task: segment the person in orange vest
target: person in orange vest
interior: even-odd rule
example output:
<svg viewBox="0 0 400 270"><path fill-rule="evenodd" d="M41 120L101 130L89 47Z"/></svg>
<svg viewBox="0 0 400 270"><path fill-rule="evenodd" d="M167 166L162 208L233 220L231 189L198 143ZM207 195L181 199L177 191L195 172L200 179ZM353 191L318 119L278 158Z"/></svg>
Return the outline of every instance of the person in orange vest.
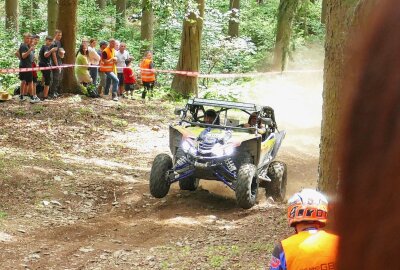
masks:
<svg viewBox="0 0 400 270"><path fill-rule="evenodd" d="M140 64L141 74L141 78L144 88L143 92L142 93L142 99L145 99L148 90L150 92L150 96L152 96L153 92L154 85L156 80L155 72L151 69L154 69L154 66L152 52L148 51L147 53L146 51L145 57Z"/></svg>
<svg viewBox="0 0 400 270"><path fill-rule="evenodd" d="M289 225L295 228L296 234L289 237L275 246L270 263L270 270L292 270L317 269L336 270L336 261L338 237L321 229L327 224L328 204L328 199L321 193L311 189L304 189L300 192L295 194L289 199L288 216Z"/></svg>
<svg viewBox="0 0 400 270"><path fill-rule="evenodd" d="M114 39L110 39L109 42L109 46L105 48L102 52L102 54L100 62L100 69L99 67L100 72L104 72L107 78L106 81L106 85L104 91L104 95L108 97L110 86L111 88L111 81L112 83L112 98L114 101L118 101L118 96L117 92L119 81L117 77L117 72L116 67L117 57L115 57L115 50L116 42Z"/></svg>

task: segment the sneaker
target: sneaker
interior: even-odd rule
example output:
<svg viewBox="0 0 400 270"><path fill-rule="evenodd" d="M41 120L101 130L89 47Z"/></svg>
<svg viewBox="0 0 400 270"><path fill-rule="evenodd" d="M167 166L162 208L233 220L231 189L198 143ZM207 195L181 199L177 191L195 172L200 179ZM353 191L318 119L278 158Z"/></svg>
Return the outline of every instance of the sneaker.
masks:
<svg viewBox="0 0 400 270"><path fill-rule="evenodd" d="M20 95L19 97L19 101L22 102L26 100L24 96Z"/></svg>
<svg viewBox="0 0 400 270"><path fill-rule="evenodd" d="M37 103L42 101L37 97L37 96L33 96L30 101L30 103Z"/></svg>
<svg viewBox="0 0 400 270"><path fill-rule="evenodd" d="M118 101L119 100L117 95L116 95L114 96L113 96L112 100L114 101Z"/></svg>

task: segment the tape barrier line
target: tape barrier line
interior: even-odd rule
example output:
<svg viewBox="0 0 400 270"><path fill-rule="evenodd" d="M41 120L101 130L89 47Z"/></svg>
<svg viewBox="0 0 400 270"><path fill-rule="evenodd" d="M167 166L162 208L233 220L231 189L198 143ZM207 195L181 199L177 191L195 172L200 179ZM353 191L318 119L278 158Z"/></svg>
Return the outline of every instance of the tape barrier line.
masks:
<svg viewBox="0 0 400 270"><path fill-rule="evenodd" d="M159 73L176 74L184 76L203 78L233 78L260 77L268 75L278 75L298 73L298 74L305 73L319 73L323 71L322 69L298 70L290 70L281 72L279 71L262 72L244 73L230 73L208 74L202 74L198 72L190 71L163 70L155 69L142 69L134 69L136 73L142 71L140 70L145 70L154 72ZM76 67L98 68L101 66L93 65L83 65L65 64L58 66L41 67L23 68L0 68L0 74L7 74L23 72L28 72L37 71L58 69Z"/></svg>

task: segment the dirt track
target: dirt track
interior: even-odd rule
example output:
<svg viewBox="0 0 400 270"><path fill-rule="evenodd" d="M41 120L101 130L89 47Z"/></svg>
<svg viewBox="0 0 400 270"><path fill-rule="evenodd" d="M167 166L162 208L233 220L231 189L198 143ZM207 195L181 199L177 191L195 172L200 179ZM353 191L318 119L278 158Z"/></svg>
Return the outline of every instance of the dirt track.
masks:
<svg viewBox="0 0 400 270"><path fill-rule="evenodd" d="M274 242L291 232L286 228L285 207L267 200L260 191L259 204L250 210L243 210L237 207L231 191L219 183L202 183L202 187L194 193L179 191L175 184L166 198L160 200L150 197L148 189L148 176L152 160L157 153L168 151L167 123L173 120L171 105L155 102L148 106L135 101L122 101L119 105L107 100L81 100L75 96L39 105L19 104L15 101L0 104L0 224L0 269L265 269ZM271 87L263 96L273 95L276 99L267 101L276 108L277 122L289 132L280 153L279 159L288 163L289 173L288 194L304 186L314 186L317 173L319 127L318 112L318 100L309 100L319 94L318 85L310 89L305 85L296 89L279 88L279 94ZM299 79L275 77L262 81L254 87L279 84L281 80L290 81ZM291 90L290 100L284 104L279 100L288 94ZM288 104L297 114L295 118L286 110ZM253 91L248 98L255 96Z"/></svg>

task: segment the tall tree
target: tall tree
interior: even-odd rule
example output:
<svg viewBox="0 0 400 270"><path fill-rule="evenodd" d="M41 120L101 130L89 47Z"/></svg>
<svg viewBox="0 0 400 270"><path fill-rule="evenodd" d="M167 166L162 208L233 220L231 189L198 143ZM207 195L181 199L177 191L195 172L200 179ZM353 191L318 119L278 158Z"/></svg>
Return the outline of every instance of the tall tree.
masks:
<svg viewBox="0 0 400 270"><path fill-rule="evenodd" d="M100 9L104 9L106 6L106 0L96 0L96 2L98 6Z"/></svg>
<svg viewBox="0 0 400 270"><path fill-rule="evenodd" d="M321 16L321 23L324 24L325 24L326 18L327 1L328 0L322 0Z"/></svg>
<svg viewBox="0 0 400 270"><path fill-rule="evenodd" d="M230 15L228 32L228 36L233 37L238 37L239 35L239 22L240 4L240 0L230 0Z"/></svg>
<svg viewBox="0 0 400 270"><path fill-rule="evenodd" d="M116 29L121 29L119 28L125 27L126 17L126 0L117 0L116 3Z"/></svg>
<svg viewBox="0 0 400 270"><path fill-rule="evenodd" d="M48 30L48 34L52 36L53 36L56 29L57 22L58 8L58 0L48 0L47 4L48 8L47 16Z"/></svg>
<svg viewBox="0 0 400 270"><path fill-rule="evenodd" d="M59 2L59 8L58 13L57 28L61 30L63 35L61 42L63 47L65 51L65 57L63 60L64 64L75 64L76 37L77 15L77 8L78 0L64 0ZM61 86L61 92L66 93L80 93L80 88L76 79L73 68L64 68L63 72L63 76Z"/></svg>
<svg viewBox="0 0 400 270"><path fill-rule="evenodd" d="M349 29L351 25L355 7L358 1L329 0L326 4L326 29L325 52L324 75L323 106L323 114L321 128L320 159L319 166L319 178L318 185L319 189L329 194L335 194L337 188L339 173L339 169L334 165L333 158L335 154L335 146L337 142L337 120L339 116L339 103L341 95L342 83L344 76L344 62L345 57L344 50Z"/></svg>
<svg viewBox="0 0 400 270"><path fill-rule="evenodd" d="M288 56L289 56L290 42L292 31L292 22L298 8L299 0L280 0L278 11L278 18L276 36L274 53L273 66L274 70L283 70L285 69Z"/></svg>
<svg viewBox="0 0 400 270"><path fill-rule="evenodd" d="M145 43L142 47L142 52L146 51L147 50L152 50L153 46L153 36L154 16L152 2L152 0L142 0L142 9L141 30L141 40Z"/></svg>
<svg viewBox="0 0 400 270"><path fill-rule="evenodd" d="M183 22L183 28L181 40L180 54L177 66L177 70L198 72L200 67L200 59L201 39L202 33L205 2L204 0L196 0L199 13L192 10ZM186 97L193 93L198 94L198 82L197 77L180 75L176 74L173 79L171 87Z"/></svg>
<svg viewBox="0 0 400 270"><path fill-rule="evenodd" d="M18 32L18 0L6 0L5 2L6 16L6 20L5 25L6 29L16 31L14 32Z"/></svg>

